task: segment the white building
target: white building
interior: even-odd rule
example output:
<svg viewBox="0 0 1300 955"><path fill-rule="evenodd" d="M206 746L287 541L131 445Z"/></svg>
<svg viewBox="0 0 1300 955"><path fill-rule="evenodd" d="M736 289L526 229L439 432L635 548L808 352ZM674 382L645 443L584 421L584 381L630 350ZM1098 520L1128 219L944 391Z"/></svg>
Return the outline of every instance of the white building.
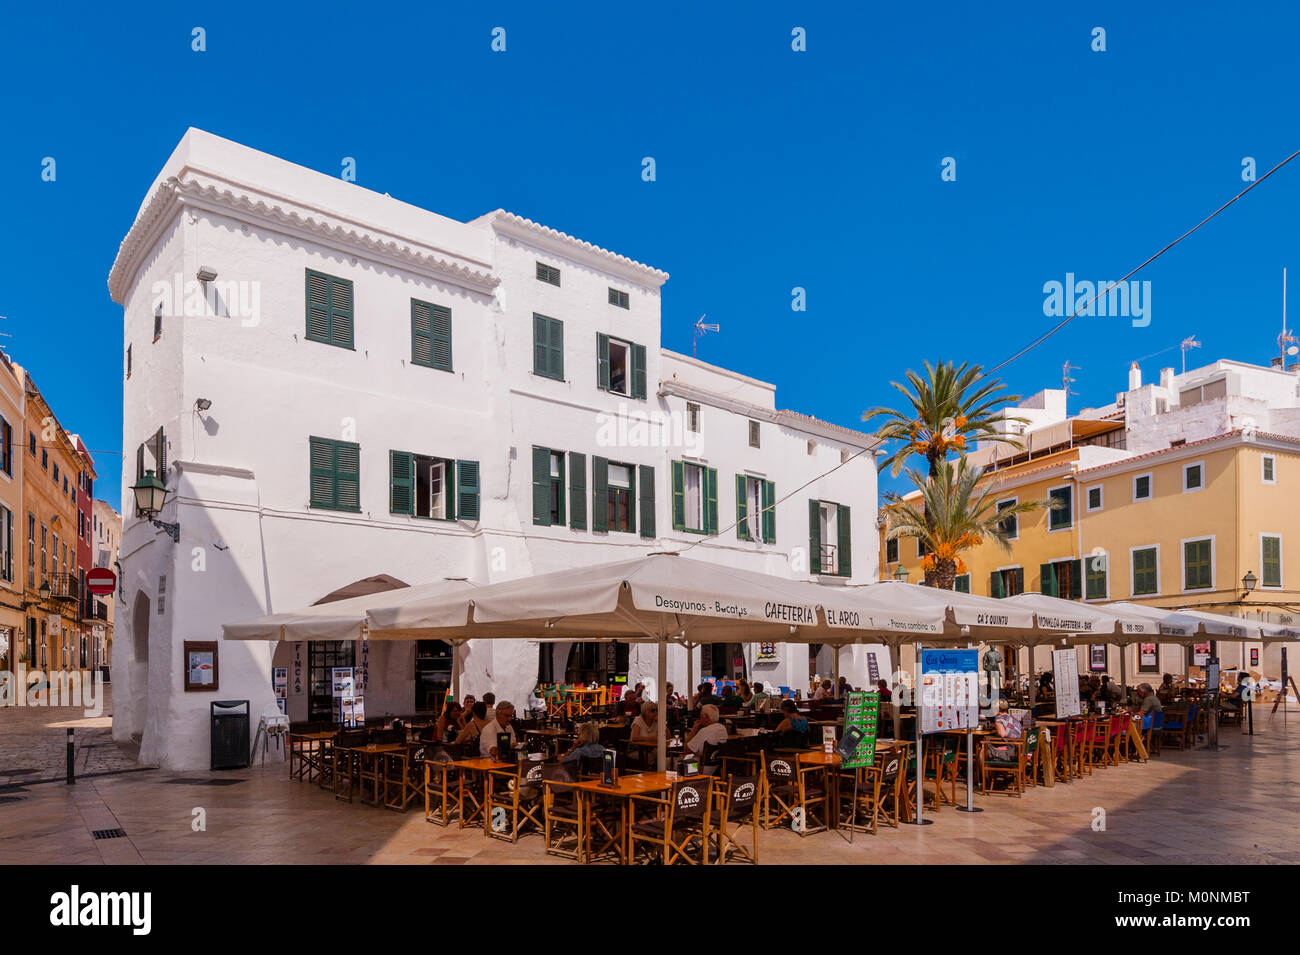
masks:
<svg viewBox="0 0 1300 955"><path fill-rule="evenodd" d="M501 210L461 223L197 130L188 131L151 187L109 274L111 297L124 307L125 348L123 501L145 469L162 474L171 495L161 521L179 523L179 542L126 507L120 551L124 597L114 644L115 738L141 734L141 762L180 770L207 765L209 702L249 698L254 716L273 701L272 666L289 667L288 712L293 719L326 718L329 664L365 666L367 715L408 714L431 705L423 687L445 679L440 647L424 643L268 645L219 642L218 691L184 691L184 641L220 641L221 624L306 605L357 582L384 575L409 584L456 577L483 583L694 545L691 556L796 577L849 582L876 581L876 471L871 437L775 407L775 387L660 348L660 296L667 274ZM462 656L462 691L523 700L539 678L538 644L472 642ZM777 645L773 659L758 660L754 646L739 652L752 680L803 687L810 673L803 645ZM849 462L776 507L773 519L740 532L735 522L844 462ZM557 678L593 662L561 645L539 666ZM653 675L654 661L632 649L625 666L631 682ZM843 657L842 672L858 685L867 680L862 652ZM668 679L686 683L685 651L677 648ZM710 667L734 667L735 650L715 654Z"/></svg>

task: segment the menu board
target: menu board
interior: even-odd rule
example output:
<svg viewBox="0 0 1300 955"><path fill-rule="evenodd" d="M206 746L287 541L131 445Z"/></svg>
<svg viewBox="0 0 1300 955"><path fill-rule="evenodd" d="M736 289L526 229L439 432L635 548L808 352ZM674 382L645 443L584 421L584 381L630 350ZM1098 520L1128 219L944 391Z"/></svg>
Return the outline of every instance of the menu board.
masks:
<svg viewBox="0 0 1300 955"><path fill-rule="evenodd" d="M1060 719L1081 714L1081 702L1079 693L1078 662L1077 652L1072 648L1052 651L1055 693L1056 717Z"/></svg>
<svg viewBox="0 0 1300 955"><path fill-rule="evenodd" d="M333 717L335 722L347 728L355 728L360 725L364 725L364 698L356 693L354 668L349 667L332 668Z"/></svg>
<svg viewBox="0 0 1300 955"><path fill-rule="evenodd" d="M880 674L877 656L874 652L867 652L868 671L869 679L872 686L876 686L880 678Z"/></svg>
<svg viewBox="0 0 1300 955"><path fill-rule="evenodd" d="M1193 648L1193 653L1192 666L1206 667L1210 658L1210 642L1196 643Z"/></svg>
<svg viewBox="0 0 1300 955"><path fill-rule="evenodd" d="M1141 643L1139 646L1139 668L1154 671L1158 668L1157 643Z"/></svg>
<svg viewBox="0 0 1300 955"><path fill-rule="evenodd" d="M851 691L847 695L845 711L845 733L855 727L863 733L853 757L842 761L842 766L849 769L873 766L877 730L879 699L878 692Z"/></svg>
<svg viewBox="0 0 1300 955"><path fill-rule="evenodd" d="M963 730L976 726L979 717L978 676L978 651L973 649L953 650L923 650L921 654L920 677L920 732L926 734L955 729Z"/></svg>

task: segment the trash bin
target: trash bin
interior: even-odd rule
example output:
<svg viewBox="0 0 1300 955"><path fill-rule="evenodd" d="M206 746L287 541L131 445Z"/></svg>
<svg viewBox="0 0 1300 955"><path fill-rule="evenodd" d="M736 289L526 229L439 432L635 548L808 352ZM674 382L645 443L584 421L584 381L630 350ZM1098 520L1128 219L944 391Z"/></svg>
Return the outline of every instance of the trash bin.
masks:
<svg viewBox="0 0 1300 955"><path fill-rule="evenodd" d="M233 701L215 701L211 703L210 715L211 723L211 753L210 766L211 770L246 768L250 766L250 700Z"/></svg>

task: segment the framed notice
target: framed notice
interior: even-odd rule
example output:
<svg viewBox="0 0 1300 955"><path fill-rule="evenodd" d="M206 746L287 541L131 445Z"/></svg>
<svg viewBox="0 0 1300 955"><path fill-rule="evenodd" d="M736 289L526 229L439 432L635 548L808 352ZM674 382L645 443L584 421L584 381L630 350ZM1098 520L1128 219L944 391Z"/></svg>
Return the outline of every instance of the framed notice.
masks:
<svg viewBox="0 0 1300 955"><path fill-rule="evenodd" d="M219 689L218 652L216 641L183 641L183 655L185 670L185 681L184 690L189 691L206 691Z"/></svg>
<svg viewBox="0 0 1300 955"><path fill-rule="evenodd" d="M1254 667L1258 667L1259 663L1259 652L1258 648L1251 648L1250 653L1250 666Z"/></svg>
<svg viewBox="0 0 1300 955"><path fill-rule="evenodd" d="M1059 719L1082 714L1081 703L1079 692L1078 656L1073 648L1052 651L1053 679L1055 690L1055 715Z"/></svg>
<svg viewBox="0 0 1300 955"><path fill-rule="evenodd" d="M1090 671L1094 673L1105 672L1108 668L1108 647L1105 645L1090 645L1089 649Z"/></svg>
<svg viewBox="0 0 1300 955"><path fill-rule="evenodd" d="M756 660L759 662L773 662L777 660L776 645L774 642L764 642L759 644L759 648Z"/></svg>
<svg viewBox="0 0 1300 955"><path fill-rule="evenodd" d="M1139 646L1139 656L1138 660L1139 668L1139 672L1159 672L1157 644L1153 643L1141 643Z"/></svg>
<svg viewBox="0 0 1300 955"><path fill-rule="evenodd" d="M851 739L861 732L853 757L842 758L842 768L869 767L873 765L878 722L879 696L878 692L851 691L847 695L845 710L845 739Z"/></svg>
<svg viewBox="0 0 1300 955"><path fill-rule="evenodd" d="M978 650L926 650L921 651L920 680L920 732L926 734L955 729L965 730L978 724L979 711Z"/></svg>
<svg viewBox="0 0 1300 955"><path fill-rule="evenodd" d="M1202 667L1207 666L1210 656L1210 642L1194 644L1193 651L1192 665Z"/></svg>

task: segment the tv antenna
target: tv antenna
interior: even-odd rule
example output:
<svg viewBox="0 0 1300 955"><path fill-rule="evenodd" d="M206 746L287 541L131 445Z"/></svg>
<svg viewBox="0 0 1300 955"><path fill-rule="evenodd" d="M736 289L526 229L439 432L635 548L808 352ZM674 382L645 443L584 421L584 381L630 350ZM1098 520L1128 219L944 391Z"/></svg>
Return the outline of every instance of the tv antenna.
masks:
<svg viewBox="0 0 1300 955"><path fill-rule="evenodd" d="M1062 367L1062 387L1065 392L1067 405L1070 394L1078 396L1078 392L1072 390L1069 386L1077 381L1071 374L1072 371L1082 370L1081 366L1073 366L1067 358Z"/></svg>
<svg viewBox="0 0 1300 955"><path fill-rule="evenodd" d="M693 348L692 355L696 356L699 339L707 332L720 332L720 325L716 323L705 323L706 314L700 317L694 325Z"/></svg>
<svg viewBox="0 0 1300 955"><path fill-rule="evenodd" d="M1285 371L1287 367L1287 357L1296 355L1300 350L1296 345L1300 340L1287 328L1287 307L1286 268L1283 267L1283 294L1282 327L1277 339L1279 350L1281 370Z"/></svg>
<svg viewBox="0 0 1300 955"><path fill-rule="evenodd" d="M1186 355L1189 350L1201 347L1201 343L1192 335L1184 339L1179 345L1182 357L1182 373L1186 374Z"/></svg>

